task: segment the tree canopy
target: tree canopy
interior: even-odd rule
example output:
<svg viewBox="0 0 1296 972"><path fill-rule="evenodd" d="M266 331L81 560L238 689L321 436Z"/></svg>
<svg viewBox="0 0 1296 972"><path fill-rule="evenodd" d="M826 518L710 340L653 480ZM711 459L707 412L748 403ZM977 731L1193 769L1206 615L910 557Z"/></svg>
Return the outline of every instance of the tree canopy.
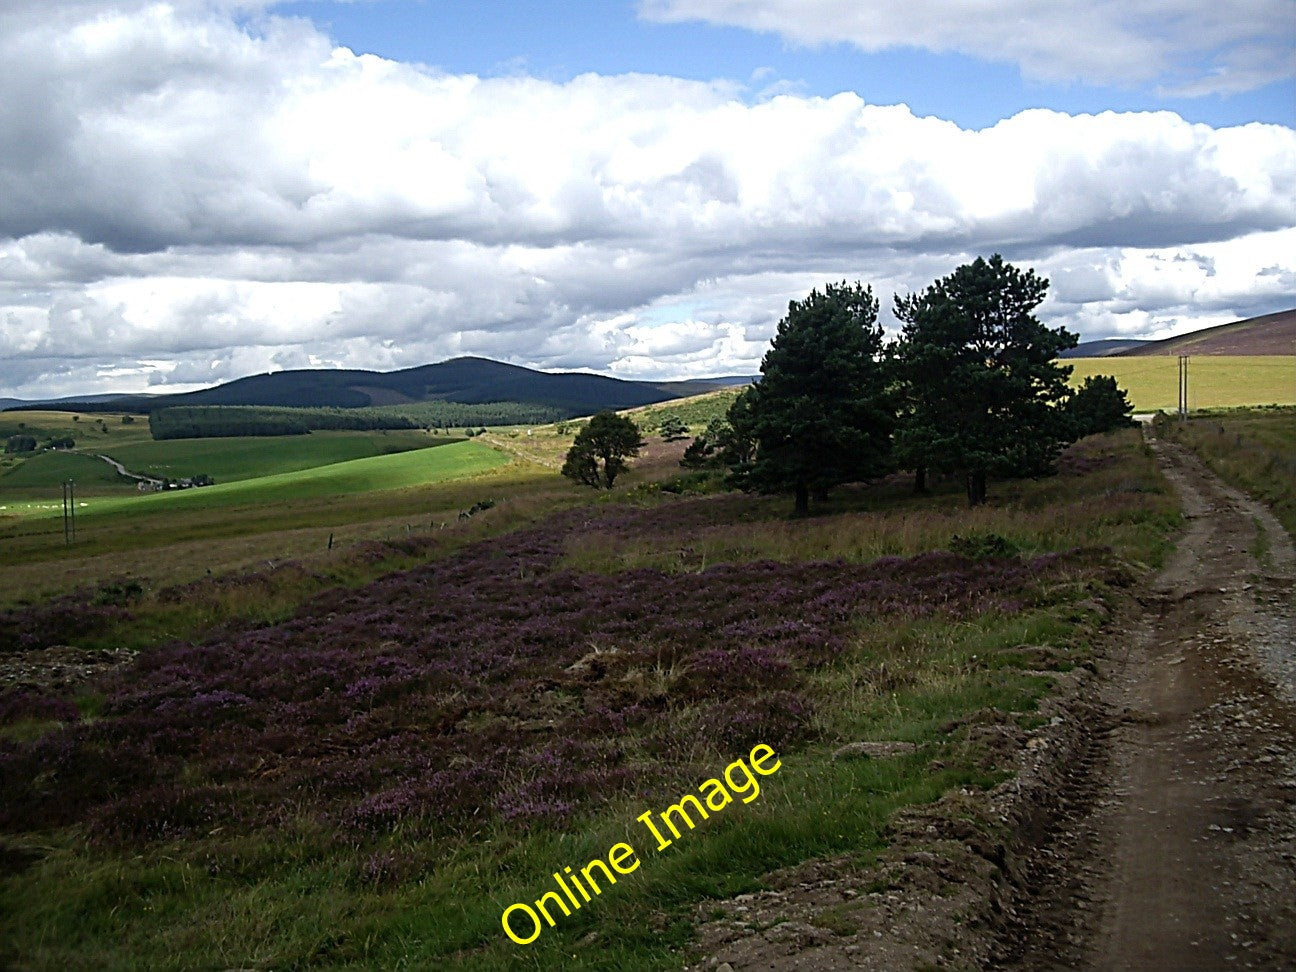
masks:
<svg viewBox="0 0 1296 972"><path fill-rule="evenodd" d="M797 513L807 512L811 495L822 498L836 485L872 478L887 472L894 413L882 348L883 331L877 320L878 303L869 287L843 282L812 291L806 299L792 302L762 363L760 382L743 393L730 411L728 424L737 434L746 433L757 447L736 475L741 486L763 492L794 492Z"/></svg>
<svg viewBox="0 0 1296 972"><path fill-rule="evenodd" d="M1119 388L1115 376L1101 375L1086 376L1082 386L1071 397L1067 403L1067 409L1074 424L1074 434L1079 437L1135 425L1132 417L1133 406L1128 402L1125 391Z"/></svg>
<svg viewBox="0 0 1296 972"><path fill-rule="evenodd" d="M689 437L689 430L687 424L679 416L672 413L664 416L659 425L658 431L662 438L668 442L678 441Z"/></svg>
<svg viewBox="0 0 1296 972"><path fill-rule="evenodd" d="M616 478L629 467L625 458L636 456L645 444L638 427L632 420L609 410L598 412L578 433L561 470L563 475L579 483L593 487L611 489Z"/></svg>
<svg viewBox="0 0 1296 972"><path fill-rule="evenodd" d="M980 257L929 286L924 292L895 299L895 314L903 324L903 334L895 349L896 374L903 392L904 412L896 439L897 459L906 467L964 474L970 505L984 503L988 476L1037 475L1051 470L1062 447L1073 438L1071 422L1063 406L1069 394L1066 383L1071 369L1056 362L1058 352L1076 345L1077 337L1063 328L1047 328L1034 315L1049 286L1031 270L1020 271L996 254L987 261Z"/></svg>

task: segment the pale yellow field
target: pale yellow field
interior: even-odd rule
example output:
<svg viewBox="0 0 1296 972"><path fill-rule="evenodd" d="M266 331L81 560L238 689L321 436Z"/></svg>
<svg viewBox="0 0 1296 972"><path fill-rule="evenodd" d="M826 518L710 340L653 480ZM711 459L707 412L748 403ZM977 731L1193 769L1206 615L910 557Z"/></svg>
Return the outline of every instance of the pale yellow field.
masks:
<svg viewBox="0 0 1296 972"><path fill-rule="evenodd" d="M1203 356L1191 356L1189 364L1189 409L1279 404L1286 405L1296 404L1296 356ZM1086 376L1098 374L1114 375L1137 411L1175 410L1178 400L1178 362L1175 356L1145 356L1068 359L1062 363L1074 366L1072 385L1079 385Z"/></svg>

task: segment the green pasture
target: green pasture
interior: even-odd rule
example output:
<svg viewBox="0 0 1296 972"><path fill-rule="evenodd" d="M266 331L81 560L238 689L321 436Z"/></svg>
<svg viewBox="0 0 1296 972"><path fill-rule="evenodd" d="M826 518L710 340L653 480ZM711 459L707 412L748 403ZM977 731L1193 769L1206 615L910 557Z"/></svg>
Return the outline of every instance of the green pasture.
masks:
<svg viewBox="0 0 1296 972"><path fill-rule="evenodd" d="M29 458L20 460L7 469L0 469L0 506L13 499L58 496L61 484L73 479L79 492L89 495L132 493L136 491L135 483L118 475L114 468L94 455L60 450L40 452Z"/></svg>
<svg viewBox="0 0 1296 972"><path fill-rule="evenodd" d="M1191 410L1226 407L1296 404L1296 356L1195 356L1189 361L1189 406ZM1102 374L1114 376L1137 411L1175 410L1178 402L1178 358L1166 356L1085 358L1069 359L1063 363L1073 366L1072 384L1079 386L1087 376Z"/></svg>
<svg viewBox="0 0 1296 972"><path fill-rule="evenodd" d="M453 439L428 435L422 431L341 431L335 432L323 431L304 436L260 436L143 441L113 449L110 454L132 472L174 479L205 473L215 479L218 484L293 472L336 463L447 444Z"/></svg>
<svg viewBox="0 0 1296 972"><path fill-rule="evenodd" d="M421 449L394 454L368 457L194 489L156 493L90 497L78 506L81 515L97 515L133 513L142 515L173 510L195 511L247 506L269 506L280 503L398 489L475 475L506 464L510 458L478 442L463 441L432 449ZM61 515L54 492L48 501L11 504L10 514L28 517L43 517Z"/></svg>
<svg viewBox="0 0 1296 972"><path fill-rule="evenodd" d="M39 439L54 436L73 436L78 446L97 447L102 443L110 443L115 446L126 443L151 440L147 416L134 415L132 423L123 424L121 413L79 413L52 411L0 411L0 439L23 433L34 435Z"/></svg>

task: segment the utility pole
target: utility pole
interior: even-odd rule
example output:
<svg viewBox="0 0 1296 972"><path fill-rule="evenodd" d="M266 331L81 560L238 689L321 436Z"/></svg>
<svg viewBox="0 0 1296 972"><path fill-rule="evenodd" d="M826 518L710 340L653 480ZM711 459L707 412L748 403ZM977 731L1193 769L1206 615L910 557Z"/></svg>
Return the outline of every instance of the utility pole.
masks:
<svg viewBox="0 0 1296 972"><path fill-rule="evenodd" d="M1188 413L1188 381L1189 355L1178 355L1178 375L1179 395L1178 416L1181 421L1186 420Z"/></svg>
<svg viewBox="0 0 1296 972"><path fill-rule="evenodd" d="M65 539L65 544L75 543L75 505L74 480L68 480L62 484L63 502L63 520Z"/></svg>

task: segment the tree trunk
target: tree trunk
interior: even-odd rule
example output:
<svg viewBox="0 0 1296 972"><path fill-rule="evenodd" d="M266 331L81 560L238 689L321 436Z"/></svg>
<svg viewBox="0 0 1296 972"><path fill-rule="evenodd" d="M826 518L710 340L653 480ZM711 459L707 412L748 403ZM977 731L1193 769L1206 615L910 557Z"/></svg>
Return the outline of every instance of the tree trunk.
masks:
<svg viewBox="0 0 1296 972"><path fill-rule="evenodd" d="M797 483L795 489L795 515L802 515L808 514L809 510L809 490L806 484L802 483Z"/></svg>
<svg viewBox="0 0 1296 972"><path fill-rule="evenodd" d="M985 503L987 494L987 478L984 470L967 473L967 494L970 507L974 507Z"/></svg>
<svg viewBox="0 0 1296 972"><path fill-rule="evenodd" d="M914 471L914 487L913 492L916 494L925 494L927 491L927 470L925 466L919 464Z"/></svg>

